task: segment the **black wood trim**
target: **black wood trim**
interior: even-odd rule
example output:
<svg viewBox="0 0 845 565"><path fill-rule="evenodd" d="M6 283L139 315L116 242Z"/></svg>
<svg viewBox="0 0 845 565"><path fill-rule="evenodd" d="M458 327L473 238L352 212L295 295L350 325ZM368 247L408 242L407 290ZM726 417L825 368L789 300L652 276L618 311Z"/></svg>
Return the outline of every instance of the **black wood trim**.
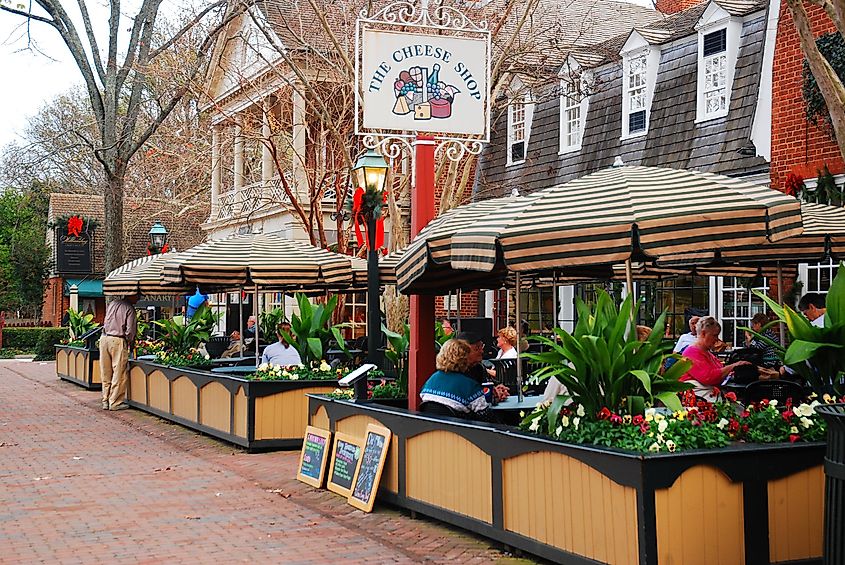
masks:
<svg viewBox="0 0 845 565"><path fill-rule="evenodd" d="M491 456L491 485L492 507L492 522L494 527L504 529L503 491L503 462L501 458L496 456Z"/></svg>
<svg viewBox="0 0 845 565"><path fill-rule="evenodd" d="M754 480L743 482L743 496L745 565L768 565L770 561L769 546L769 535L768 492L766 480Z"/></svg>

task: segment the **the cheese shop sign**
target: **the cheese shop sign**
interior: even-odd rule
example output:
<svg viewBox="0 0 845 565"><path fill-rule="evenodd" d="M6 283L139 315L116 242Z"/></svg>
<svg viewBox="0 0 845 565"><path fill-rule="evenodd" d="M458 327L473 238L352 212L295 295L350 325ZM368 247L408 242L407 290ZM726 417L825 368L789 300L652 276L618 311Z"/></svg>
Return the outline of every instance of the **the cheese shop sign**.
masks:
<svg viewBox="0 0 845 565"><path fill-rule="evenodd" d="M487 40L481 39L389 32L364 29L363 34L363 47L361 81L360 87L363 94L363 127L369 130L399 130L464 135L482 135L488 132Z"/></svg>

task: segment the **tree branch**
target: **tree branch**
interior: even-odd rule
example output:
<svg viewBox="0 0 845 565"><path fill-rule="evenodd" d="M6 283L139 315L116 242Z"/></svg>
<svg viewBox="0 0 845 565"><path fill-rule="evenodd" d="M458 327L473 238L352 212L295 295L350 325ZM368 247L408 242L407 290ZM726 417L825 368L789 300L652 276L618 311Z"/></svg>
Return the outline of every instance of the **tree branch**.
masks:
<svg viewBox="0 0 845 565"><path fill-rule="evenodd" d="M28 19L34 20L49 24L54 27L57 25L55 21L44 17L32 14L28 12L16 9L8 6L4 4L0 4L0 11L5 11L17 15L22 16Z"/></svg>

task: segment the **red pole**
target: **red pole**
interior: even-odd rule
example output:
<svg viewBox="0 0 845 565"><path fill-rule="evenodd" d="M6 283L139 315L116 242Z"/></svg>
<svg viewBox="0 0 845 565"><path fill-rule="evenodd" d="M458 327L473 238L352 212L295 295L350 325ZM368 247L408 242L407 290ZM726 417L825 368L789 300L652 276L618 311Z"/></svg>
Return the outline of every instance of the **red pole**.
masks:
<svg viewBox="0 0 845 565"><path fill-rule="evenodd" d="M420 402L419 393L422 386L435 369L434 334L434 296L411 295L410 300L410 336L408 394L409 398L409 409L416 410ZM411 191L411 237L417 235L435 216L435 193L434 180L435 166L434 157L435 143L433 137L425 135L418 135L415 142L415 183Z"/></svg>

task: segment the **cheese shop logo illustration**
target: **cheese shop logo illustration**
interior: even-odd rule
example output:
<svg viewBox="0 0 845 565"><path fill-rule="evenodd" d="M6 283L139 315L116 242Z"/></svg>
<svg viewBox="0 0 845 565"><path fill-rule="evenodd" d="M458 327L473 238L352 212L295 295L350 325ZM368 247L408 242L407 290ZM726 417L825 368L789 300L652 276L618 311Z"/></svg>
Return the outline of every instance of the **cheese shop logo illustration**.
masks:
<svg viewBox="0 0 845 565"><path fill-rule="evenodd" d="M451 116L455 95L460 93L459 89L440 80L440 64L435 64L430 68L419 66L414 66L400 72L393 84L396 101L393 107L393 113L397 115L413 114L414 120L446 119Z"/></svg>

